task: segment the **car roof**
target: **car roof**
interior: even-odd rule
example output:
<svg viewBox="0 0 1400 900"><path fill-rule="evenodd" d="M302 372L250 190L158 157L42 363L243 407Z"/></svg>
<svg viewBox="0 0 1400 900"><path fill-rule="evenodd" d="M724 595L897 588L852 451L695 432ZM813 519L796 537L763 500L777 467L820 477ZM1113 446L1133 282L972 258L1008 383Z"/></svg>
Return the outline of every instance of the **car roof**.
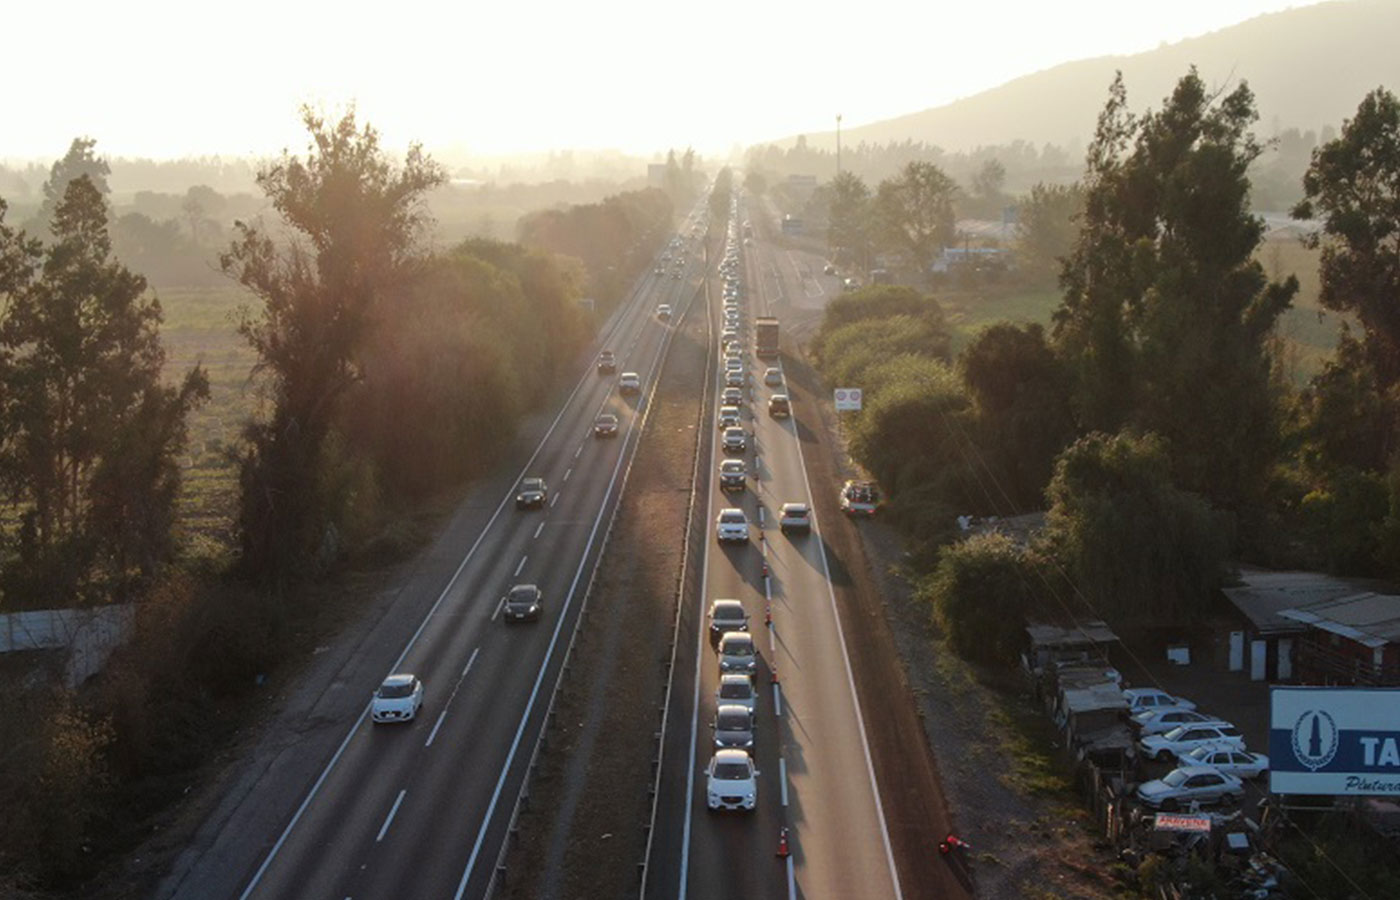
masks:
<svg viewBox="0 0 1400 900"><path fill-rule="evenodd" d="M1208 774L1225 775L1213 766L1205 765L1193 765L1191 766L1182 766L1178 767L1179 770L1188 775Z"/></svg>
<svg viewBox="0 0 1400 900"><path fill-rule="evenodd" d="M721 462L721 469L740 470L744 469L744 462L741 460L731 459L727 459Z"/></svg>
<svg viewBox="0 0 1400 900"><path fill-rule="evenodd" d="M714 759L719 762L751 762L749 755L746 751L738 749L722 749L715 753Z"/></svg>
<svg viewBox="0 0 1400 900"><path fill-rule="evenodd" d="M730 684L741 683L752 688L753 684L749 675L742 673L731 673L722 674L720 680L721 684L729 683Z"/></svg>
<svg viewBox="0 0 1400 900"><path fill-rule="evenodd" d="M797 511L799 510L806 511L810 509L807 503L799 502L787 502L782 505L781 509L784 511Z"/></svg>
<svg viewBox="0 0 1400 900"><path fill-rule="evenodd" d="M417 680L416 675L409 673L397 673L389 675L385 678L382 684L384 686L399 686L412 684Z"/></svg>
<svg viewBox="0 0 1400 900"><path fill-rule="evenodd" d="M510 588L510 592L523 592L527 591L532 592L538 592L540 588L535 584L531 583L529 584L518 584L514 585Z"/></svg>
<svg viewBox="0 0 1400 900"><path fill-rule="evenodd" d="M725 435L728 436L735 434L743 434L743 428L738 426L730 426L725 429Z"/></svg>
<svg viewBox="0 0 1400 900"><path fill-rule="evenodd" d="M719 515L723 516L736 514L742 516L744 515L743 510L740 508L731 507L721 508Z"/></svg>
<svg viewBox="0 0 1400 900"><path fill-rule="evenodd" d="M716 598L712 603L712 608L717 609L723 607L734 606L742 608L742 603L740 600L727 598Z"/></svg>
<svg viewBox="0 0 1400 900"><path fill-rule="evenodd" d="M731 631L725 633L720 640L727 641L731 639L740 639L752 642L752 636L750 632L744 631Z"/></svg>

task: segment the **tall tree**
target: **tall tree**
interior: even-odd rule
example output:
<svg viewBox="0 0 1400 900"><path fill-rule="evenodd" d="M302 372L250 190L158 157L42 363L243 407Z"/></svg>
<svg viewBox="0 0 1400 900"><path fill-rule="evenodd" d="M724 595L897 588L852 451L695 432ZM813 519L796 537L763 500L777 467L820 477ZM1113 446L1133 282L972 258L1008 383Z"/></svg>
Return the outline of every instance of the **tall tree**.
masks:
<svg viewBox="0 0 1400 900"><path fill-rule="evenodd" d="M110 168L106 160L98 157L94 154L95 139L83 137L74 139L64 157L53 164L49 177L43 186L43 201L36 217L37 229L48 229L70 182L82 176L87 176L95 189L105 198L111 192L106 179L110 172Z"/></svg>
<svg viewBox="0 0 1400 900"><path fill-rule="evenodd" d="M1073 249L1084 205L1084 193L1081 185L1049 185L1040 183L1033 186L1028 197L1019 207L1017 258L1019 270L1031 281L1053 283Z"/></svg>
<svg viewBox="0 0 1400 900"><path fill-rule="evenodd" d="M1168 439L1176 475L1184 489L1202 493L1222 508L1237 511L1260 499L1269 468L1278 451L1276 402L1270 378L1269 338L1279 315L1289 307L1298 282L1270 283L1254 254L1263 237L1262 221L1250 213L1247 170L1261 149L1248 130L1256 118L1253 96L1244 83L1224 97L1212 95L1192 68L1160 109L1135 120L1126 113L1121 77L1115 82L1089 154L1085 225L1064 273L1065 298L1056 315L1057 338L1080 374L1080 407L1091 427L1114 428L1128 423Z"/></svg>
<svg viewBox="0 0 1400 900"><path fill-rule="evenodd" d="M952 244L956 238L954 203L958 185L942 169L930 162L912 161L906 165L898 177L881 182L875 198L875 215L877 226L886 246L903 254L911 267L925 277L943 248Z"/></svg>
<svg viewBox="0 0 1400 900"><path fill-rule="evenodd" d="M829 251L837 260L852 262L867 270L870 265L871 217L871 193L865 183L851 171L847 170L838 174L829 185L828 241Z"/></svg>
<svg viewBox="0 0 1400 900"><path fill-rule="evenodd" d="M98 599L124 591L138 577L151 574L168 553L179 474L173 460L184 444L187 411L207 396L207 380L201 368L189 372L178 389L160 384L165 357L159 334L162 311L157 300L147 297L145 280L112 259L107 206L98 187L84 174L70 181L54 212L51 229L55 242L44 251L41 269L5 279L8 298L0 323L0 367L4 442L0 450L0 473L10 500L23 510L19 558L6 568L6 593L35 592L38 596ZM3 259L15 259L14 237ZM18 258L34 258L20 245Z"/></svg>
<svg viewBox="0 0 1400 900"><path fill-rule="evenodd" d="M335 542L334 501L325 494L322 466L339 399L362 375L359 350L377 315L390 315L389 303L417 261L426 192L444 181L444 172L413 145L400 168L386 158L373 127L358 128L353 109L333 124L306 108L302 117L312 141L305 159L288 154L258 173L258 182L297 239L281 247L260 226L237 222L238 237L221 258L222 269L262 299L261 310L246 313L239 330L259 355L258 367L269 376L274 408L268 420L248 425L249 450L242 463L240 525L244 562L251 575L276 584L306 572L306 566Z"/></svg>
<svg viewBox="0 0 1400 900"><path fill-rule="evenodd" d="M1321 302L1326 308L1356 316L1364 330L1362 341L1384 391L1400 383L1400 100L1386 88L1377 88L1363 99L1354 118L1345 122L1340 136L1315 150L1303 181L1305 197L1293 210L1297 218L1321 217L1322 230L1305 238L1310 247L1320 247Z"/></svg>

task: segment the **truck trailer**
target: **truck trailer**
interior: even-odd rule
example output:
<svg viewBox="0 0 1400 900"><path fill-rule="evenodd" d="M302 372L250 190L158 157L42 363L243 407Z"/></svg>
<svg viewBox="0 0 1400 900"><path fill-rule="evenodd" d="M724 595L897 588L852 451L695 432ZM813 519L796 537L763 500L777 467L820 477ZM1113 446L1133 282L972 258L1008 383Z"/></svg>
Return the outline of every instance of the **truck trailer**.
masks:
<svg viewBox="0 0 1400 900"><path fill-rule="evenodd" d="M755 334L755 355L761 359L771 359L779 357L779 323L777 318L769 316L755 318L754 322Z"/></svg>

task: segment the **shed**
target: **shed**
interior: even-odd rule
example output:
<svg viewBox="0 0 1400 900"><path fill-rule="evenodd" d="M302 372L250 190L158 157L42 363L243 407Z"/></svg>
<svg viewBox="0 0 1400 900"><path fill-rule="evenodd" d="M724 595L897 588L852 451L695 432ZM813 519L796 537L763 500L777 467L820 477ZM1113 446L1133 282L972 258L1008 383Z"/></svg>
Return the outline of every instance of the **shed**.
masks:
<svg viewBox="0 0 1400 900"><path fill-rule="evenodd" d="M1069 627L1049 624L1030 624L1026 629L1030 645L1025 660L1027 668L1034 674L1041 674L1053 663L1080 662L1107 662L1109 650L1119 645L1119 638L1102 620L1093 620Z"/></svg>

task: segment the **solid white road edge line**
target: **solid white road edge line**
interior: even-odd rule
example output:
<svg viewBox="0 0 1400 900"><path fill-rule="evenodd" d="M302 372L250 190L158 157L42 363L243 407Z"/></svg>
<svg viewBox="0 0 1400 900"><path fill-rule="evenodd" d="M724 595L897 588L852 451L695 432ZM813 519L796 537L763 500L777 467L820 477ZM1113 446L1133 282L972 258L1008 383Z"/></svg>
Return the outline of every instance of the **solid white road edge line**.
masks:
<svg viewBox="0 0 1400 900"><path fill-rule="evenodd" d="M378 834L376 838L376 843L381 842L386 834L406 794L406 789L401 789Z"/></svg>
<svg viewBox="0 0 1400 900"><path fill-rule="evenodd" d="M838 636L849 689L856 714L859 733L887 860L888 869L894 889L894 900L902 900L903 896L890 842L887 825L869 747L863 715L855 686L841 619L836 603L828 561L823 542L817 541L817 550L820 557L832 613L837 626ZM801 470L809 501L813 496L805 462L805 455L799 440L797 445ZM812 531L818 533L815 509L809 511Z"/></svg>

